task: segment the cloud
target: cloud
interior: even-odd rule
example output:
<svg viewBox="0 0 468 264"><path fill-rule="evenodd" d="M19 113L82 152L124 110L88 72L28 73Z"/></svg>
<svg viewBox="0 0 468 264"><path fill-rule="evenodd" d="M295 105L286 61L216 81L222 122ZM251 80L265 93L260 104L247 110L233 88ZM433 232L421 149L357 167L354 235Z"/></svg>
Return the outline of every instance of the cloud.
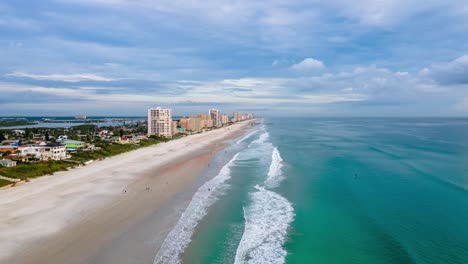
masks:
<svg viewBox="0 0 468 264"><path fill-rule="evenodd" d="M305 59L299 63L295 64L291 66L291 69L302 72L314 70L320 70L325 68L325 66L322 61L314 59L315 58L307 58Z"/></svg>
<svg viewBox="0 0 468 264"><path fill-rule="evenodd" d="M448 63L442 64L435 64L428 68L423 69L420 73L421 75L431 77L436 81L441 84L453 85L457 85L468 84L468 55L464 55Z"/></svg>
<svg viewBox="0 0 468 264"><path fill-rule="evenodd" d="M0 5L0 45L0 83L9 85L11 89L2 90L1 101L14 101L19 105L9 104L9 111L20 113L27 107L19 102L25 98L44 109L58 102L76 100L77 107L94 109L89 102L111 109L123 105L129 109L140 109L151 103L180 104L186 107L214 104L233 105L245 108L272 109L288 109L303 112L313 108L317 111L330 111L338 109L347 114L365 108L372 114L382 111L400 111L412 115L433 109L433 102L440 101L441 111L450 114L457 98L468 98L466 72L466 57L460 56L468 51L467 5L454 0L392 0L378 1L366 0L354 2L344 0L316 1L291 0L286 3L281 0L262 1L198 0L189 1L179 0L44 0L43 4L29 3L27 7L19 0ZM397 109L390 107L403 104L415 108ZM319 60L308 56L321 56ZM11 84L27 86L22 88Z"/></svg>
<svg viewBox="0 0 468 264"><path fill-rule="evenodd" d="M44 75L32 74L21 72L15 72L6 74L6 76L10 77L25 78L37 80L59 81L68 82L92 81L101 81L105 82L114 81L115 79L103 77L95 74L52 74Z"/></svg>

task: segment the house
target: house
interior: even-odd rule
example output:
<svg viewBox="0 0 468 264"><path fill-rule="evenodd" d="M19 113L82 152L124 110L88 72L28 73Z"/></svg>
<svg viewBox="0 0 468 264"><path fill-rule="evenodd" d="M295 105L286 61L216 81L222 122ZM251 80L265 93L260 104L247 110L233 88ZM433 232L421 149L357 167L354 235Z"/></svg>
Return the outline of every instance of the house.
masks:
<svg viewBox="0 0 468 264"><path fill-rule="evenodd" d="M12 167L16 166L16 163L18 162L7 159L3 159L1 160L0 161L0 165L4 166L5 167Z"/></svg>
<svg viewBox="0 0 468 264"><path fill-rule="evenodd" d="M13 145L17 142L19 141L15 139L10 140L12 139L9 140L5 140L1 141L1 145Z"/></svg>
<svg viewBox="0 0 468 264"><path fill-rule="evenodd" d="M65 140L68 140L68 136L66 135L61 135L57 138L58 139L56 140L61 142Z"/></svg>
<svg viewBox="0 0 468 264"><path fill-rule="evenodd" d="M40 144L39 143L43 142L44 139L41 137L36 137L31 140L36 144Z"/></svg>
<svg viewBox="0 0 468 264"><path fill-rule="evenodd" d="M66 147L61 144L57 143L51 143L44 146L43 146L45 154L46 153L48 153L48 159L59 160L66 159L67 157Z"/></svg>
<svg viewBox="0 0 468 264"><path fill-rule="evenodd" d="M65 145L67 153L68 152L76 152L77 150L85 147L85 143L81 141L74 140L70 140L66 139L68 140L64 140L61 142Z"/></svg>
<svg viewBox="0 0 468 264"><path fill-rule="evenodd" d="M18 148L19 156L26 157L32 157L39 160L50 160L48 159L56 160L60 160L68 158L65 145L54 143L50 144L32 145L23 145Z"/></svg>
<svg viewBox="0 0 468 264"><path fill-rule="evenodd" d="M92 151L97 150L95 145L90 143L86 143L85 146L84 150L87 151Z"/></svg>
<svg viewBox="0 0 468 264"><path fill-rule="evenodd" d="M10 145L6 146L0 146L0 153L5 153L3 154L7 153L14 154L18 148L17 146L13 146Z"/></svg>
<svg viewBox="0 0 468 264"><path fill-rule="evenodd" d="M98 136L106 136L110 134L108 130L102 130L101 131L100 130L98 134L100 135Z"/></svg>
<svg viewBox="0 0 468 264"><path fill-rule="evenodd" d="M145 135L137 135L133 137L133 141L134 143L138 143L142 140L145 140L149 138Z"/></svg>
<svg viewBox="0 0 468 264"><path fill-rule="evenodd" d="M18 134L25 134L25 130L20 130L16 129L16 130L11 131L15 133Z"/></svg>
<svg viewBox="0 0 468 264"><path fill-rule="evenodd" d="M123 136L125 137L119 137L118 143L119 142L121 144L127 144L132 143L132 139L133 138L129 137Z"/></svg>

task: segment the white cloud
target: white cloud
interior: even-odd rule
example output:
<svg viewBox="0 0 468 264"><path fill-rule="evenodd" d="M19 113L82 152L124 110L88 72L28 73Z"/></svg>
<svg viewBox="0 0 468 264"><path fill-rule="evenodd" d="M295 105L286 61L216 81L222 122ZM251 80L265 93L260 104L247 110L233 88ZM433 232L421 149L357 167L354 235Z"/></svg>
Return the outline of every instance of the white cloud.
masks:
<svg viewBox="0 0 468 264"><path fill-rule="evenodd" d="M292 65L291 68L292 69L296 71L303 71L318 70L326 68L322 61L314 59L315 58L307 58L305 59L299 63Z"/></svg>
<svg viewBox="0 0 468 264"><path fill-rule="evenodd" d="M6 76L23 78L27 78L37 80L60 81L69 82L92 81L112 81L116 79L114 79L105 77L94 74L52 74L46 75L32 74L21 72L15 72L7 74L6 75Z"/></svg>

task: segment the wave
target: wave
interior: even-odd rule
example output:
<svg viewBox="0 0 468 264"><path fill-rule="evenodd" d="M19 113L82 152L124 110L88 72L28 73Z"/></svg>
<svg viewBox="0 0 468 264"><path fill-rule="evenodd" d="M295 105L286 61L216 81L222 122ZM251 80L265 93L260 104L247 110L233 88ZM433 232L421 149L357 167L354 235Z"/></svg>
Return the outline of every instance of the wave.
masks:
<svg viewBox="0 0 468 264"><path fill-rule="evenodd" d="M290 224L294 218L294 210L292 204L285 198L278 194L257 185L255 187L257 191L251 194L252 198L252 203L244 209L245 229L236 253L235 260L235 264L250 263L254 264L259 263L264 263L277 264L284 263L287 252L282 246L285 242L288 229Z"/></svg>
<svg viewBox="0 0 468 264"><path fill-rule="evenodd" d="M154 259L154 264L159 263L176 264L181 263L180 255L191 241L191 238L198 223L207 213L207 208L209 208L227 188L228 186L225 182L230 178L231 166L238 157L240 153L237 153L220 171L218 175L199 188L193 197L189 205L182 215L175 227L171 231L166 238Z"/></svg>
<svg viewBox="0 0 468 264"><path fill-rule="evenodd" d="M236 142L236 144L240 144L241 143L252 136L253 135L259 131L257 130L253 130L255 131L252 131L242 138Z"/></svg>
<svg viewBox="0 0 468 264"><path fill-rule="evenodd" d="M248 147L250 148L251 147L255 144L259 144L267 142L267 141L269 138L269 133L267 131L263 131L265 132L261 134L258 139L255 140L250 143Z"/></svg>
<svg viewBox="0 0 468 264"><path fill-rule="evenodd" d="M267 187L272 188L277 187L283 178L281 169L283 166L282 161L283 163L283 160L277 147L276 146L273 150L272 155L272 160L269 168L268 177L265 183Z"/></svg>

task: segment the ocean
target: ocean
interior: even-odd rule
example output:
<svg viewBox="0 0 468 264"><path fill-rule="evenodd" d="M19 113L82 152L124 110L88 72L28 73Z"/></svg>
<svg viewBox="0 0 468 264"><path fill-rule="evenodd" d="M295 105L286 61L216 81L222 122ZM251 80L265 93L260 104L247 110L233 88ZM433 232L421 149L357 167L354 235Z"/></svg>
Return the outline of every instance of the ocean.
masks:
<svg viewBox="0 0 468 264"><path fill-rule="evenodd" d="M241 139L231 142L231 146L213 164L211 171L213 177L199 189L174 229L170 233L155 257L155 263L355 263L363 264L396 263L468 263L468 119L430 118L267 118Z"/></svg>

